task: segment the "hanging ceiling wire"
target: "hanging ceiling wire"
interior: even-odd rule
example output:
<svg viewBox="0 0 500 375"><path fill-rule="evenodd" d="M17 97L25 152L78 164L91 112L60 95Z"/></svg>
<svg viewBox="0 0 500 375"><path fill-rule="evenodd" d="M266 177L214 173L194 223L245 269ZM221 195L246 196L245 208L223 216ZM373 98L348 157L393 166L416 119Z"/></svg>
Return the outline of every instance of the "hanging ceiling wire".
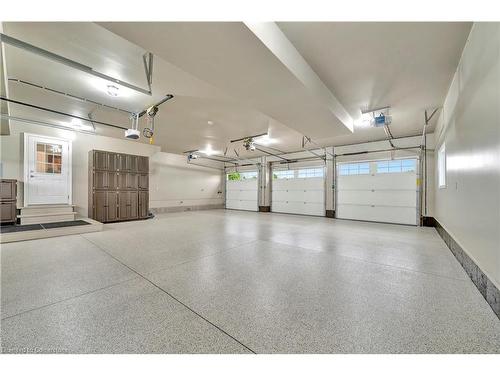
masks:
<svg viewBox="0 0 500 375"><path fill-rule="evenodd" d="M127 128L117 125L100 121L95 120L91 120L87 118L75 115L52 109L23 102L11 99L4 97L0 97L0 100L7 101L7 102L24 106L40 110L56 114L73 118L81 120L87 122L89 122L116 128L124 130L127 130Z"/></svg>
<svg viewBox="0 0 500 375"><path fill-rule="evenodd" d="M8 81L11 82L32 87L70 98L71 99L95 105L106 109L113 110L124 113L128 115L132 115L132 112L118 107L112 106L95 101L87 98L81 97L76 95L50 88L46 86L40 85L27 81L19 79L13 78L8 78Z"/></svg>

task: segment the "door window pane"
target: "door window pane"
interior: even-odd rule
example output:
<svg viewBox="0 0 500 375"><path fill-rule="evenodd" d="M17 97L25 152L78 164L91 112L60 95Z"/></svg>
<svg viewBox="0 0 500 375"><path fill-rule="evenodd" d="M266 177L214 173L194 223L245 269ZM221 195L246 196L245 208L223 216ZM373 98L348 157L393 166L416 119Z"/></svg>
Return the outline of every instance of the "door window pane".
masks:
<svg viewBox="0 0 500 375"><path fill-rule="evenodd" d="M36 142L36 173L43 173L60 174L62 167L62 149L61 145L55 144L49 144L40 142Z"/></svg>

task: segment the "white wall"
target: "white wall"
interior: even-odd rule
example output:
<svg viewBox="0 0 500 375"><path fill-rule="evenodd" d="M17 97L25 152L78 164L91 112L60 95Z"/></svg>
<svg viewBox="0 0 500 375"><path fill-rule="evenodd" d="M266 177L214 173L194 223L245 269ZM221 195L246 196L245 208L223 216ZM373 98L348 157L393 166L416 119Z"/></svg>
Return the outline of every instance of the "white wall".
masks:
<svg viewBox="0 0 500 375"><path fill-rule="evenodd" d="M150 157L150 208L165 207L188 206L215 204L223 204L223 195L218 193L222 188L222 174L220 170L187 164L186 156L161 152L160 147L128 140L75 132L15 121L11 121L11 135L0 135L2 178L11 178L19 180L18 207L23 206L23 159L22 155L23 145L23 132L63 138L72 139L73 151L73 201L79 214L87 217L88 197L88 154L90 150L97 149L141 155Z"/></svg>
<svg viewBox="0 0 500 375"><path fill-rule="evenodd" d="M472 29L452 84L448 93L435 135L436 135L436 150L445 142L447 155L446 188L436 188L435 216L441 225L447 230L497 287L500 287L500 91L500 23L475 23Z"/></svg>
<svg viewBox="0 0 500 375"><path fill-rule="evenodd" d="M150 159L151 176L150 183L150 208L167 207L196 206L205 205L222 205L224 202L223 187L223 171L215 169L187 164L186 160L186 156L161 152L156 152ZM196 163L202 163L204 162L197 158Z"/></svg>

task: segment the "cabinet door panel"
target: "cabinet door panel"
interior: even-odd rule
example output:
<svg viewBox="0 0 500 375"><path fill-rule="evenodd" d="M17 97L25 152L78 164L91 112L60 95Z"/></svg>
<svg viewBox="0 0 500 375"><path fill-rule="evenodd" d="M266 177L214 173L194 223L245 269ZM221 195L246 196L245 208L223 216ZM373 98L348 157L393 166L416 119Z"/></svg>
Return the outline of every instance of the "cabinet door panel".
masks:
<svg viewBox="0 0 500 375"><path fill-rule="evenodd" d="M16 198L16 182L14 181L1 181L0 184L0 198L3 200L15 200Z"/></svg>
<svg viewBox="0 0 500 375"><path fill-rule="evenodd" d="M137 172L138 166L138 161L137 156L133 155L127 155L127 170L131 171L132 172Z"/></svg>
<svg viewBox="0 0 500 375"><path fill-rule="evenodd" d="M114 221L118 219L117 211L118 199L118 193L116 192L112 192L108 191L107 193L106 191L107 196L107 200L106 205L107 203L106 211L107 209L107 213L106 217L107 221Z"/></svg>
<svg viewBox="0 0 500 375"><path fill-rule="evenodd" d="M94 168L97 169L104 170L108 169L108 153L103 151L95 151L94 154Z"/></svg>
<svg viewBox="0 0 500 375"><path fill-rule="evenodd" d="M146 218L148 215L148 192L141 191L137 194L139 194L139 206L138 204L139 210L139 217L142 218Z"/></svg>
<svg viewBox="0 0 500 375"><path fill-rule="evenodd" d="M127 174L122 172L118 173L117 174L117 188L121 190L126 190L127 188Z"/></svg>
<svg viewBox="0 0 500 375"><path fill-rule="evenodd" d="M138 175L134 173L128 173L126 179L126 185L127 189L131 189L136 190L138 189Z"/></svg>
<svg viewBox="0 0 500 375"><path fill-rule="evenodd" d="M102 191L96 191L94 192L93 203L93 219L97 221L104 222L106 221L107 206L106 201L106 192Z"/></svg>
<svg viewBox="0 0 500 375"><path fill-rule="evenodd" d="M117 189L117 173L115 172L107 172L107 185L108 189L113 190Z"/></svg>
<svg viewBox="0 0 500 375"><path fill-rule="evenodd" d="M118 158L119 154L113 153L108 153L108 170L111 171L115 171L117 170L119 165L119 161Z"/></svg>
<svg viewBox="0 0 500 375"><path fill-rule="evenodd" d="M140 189L147 190L149 187L149 175L147 174L142 174L138 175L138 188Z"/></svg>
<svg viewBox="0 0 500 375"><path fill-rule="evenodd" d="M1 202L0 205L0 222L4 223L5 222L15 222L16 220L16 203L14 202Z"/></svg>
<svg viewBox="0 0 500 375"><path fill-rule="evenodd" d="M129 218L132 219L137 219L139 216L139 207L138 192L129 192L128 198L129 208Z"/></svg>
<svg viewBox="0 0 500 375"><path fill-rule="evenodd" d="M93 175L94 181L94 188L97 189L104 189L108 188L108 172L96 170Z"/></svg>
<svg viewBox="0 0 500 375"><path fill-rule="evenodd" d="M119 154L119 170L122 171L131 171L134 163L133 164L132 159L133 155L123 154Z"/></svg>
<svg viewBox="0 0 500 375"><path fill-rule="evenodd" d="M149 159L148 157L140 156L138 158L138 171L142 173L148 173L149 171Z"/></svg>
<svg viewBox="0 0 500 375"><path fill-rule="evenodd" d="M130 212L129 205L129 192L124 191L118 193L118 217L120 220L124 220L129 219L129 210Z"/></svg>

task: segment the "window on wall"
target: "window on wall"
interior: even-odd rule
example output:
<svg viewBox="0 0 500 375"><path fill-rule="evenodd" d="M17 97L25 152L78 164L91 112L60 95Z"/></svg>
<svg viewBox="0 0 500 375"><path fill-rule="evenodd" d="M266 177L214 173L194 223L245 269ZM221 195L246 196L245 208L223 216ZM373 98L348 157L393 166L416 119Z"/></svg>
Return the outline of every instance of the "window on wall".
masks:
<svg viewBox="0 0 500 375"><path fill-rule="evenodd" d="M339 174L342 175L360 175L369 174L370 172L370 167L369 163L351 163L347 164L340 164L339 169Z"/></svg>
<svg viewBox="0 0 500 375"><path fill-rule="evenodd" d="M274 171L273 174L273 179L290 179L295 178L295 175L294 170L282 170L278 171Z"/></svg>
<svg viewBox="0 0 500 375"><path fill-rule="evenodd" d="M298 178L306 178L323 177L324 175L324 169L322 168L311 168L309 169L299 169L298 172Z"/></svg>
<svg viewBox="0 0 500 375"><path fill-rule="evenodd" d="M443 143L439 149L438 154L438 178L439 188L445 188L446 186L446 152L445 143Z"/></svg>
<svg viewBox="0 0 500 375"><path fill-rule="evenodd" d="M416 159L401 159L399 160L395 160L383 161L377 162L377 173L395 173L412 172L416 172Z"/></svg>

